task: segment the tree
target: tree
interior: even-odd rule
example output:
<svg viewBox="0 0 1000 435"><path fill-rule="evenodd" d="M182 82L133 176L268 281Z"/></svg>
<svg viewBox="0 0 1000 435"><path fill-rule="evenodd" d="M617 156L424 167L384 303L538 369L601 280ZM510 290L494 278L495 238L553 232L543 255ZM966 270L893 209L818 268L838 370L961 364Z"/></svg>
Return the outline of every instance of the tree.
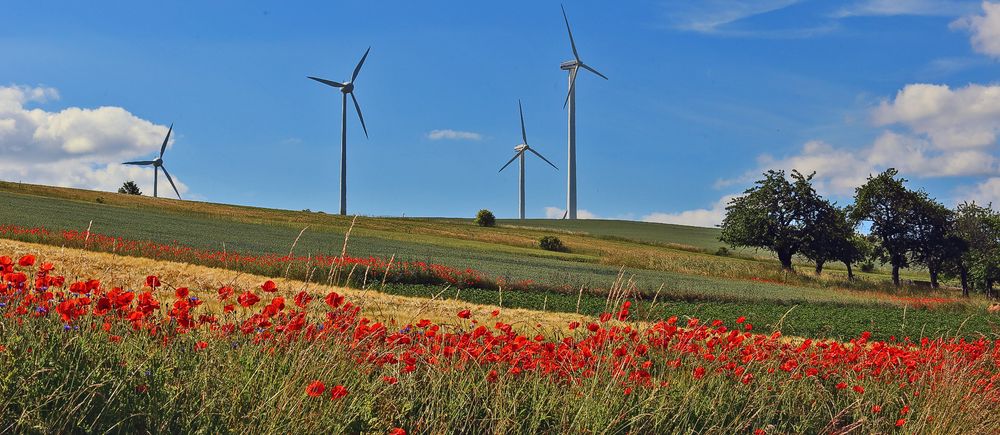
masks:
<svg viewBox="0 0 1000 435"><path fill-rule="evenodd" d="M911 257L914 263L921 264L927 267L930 277L931 285L934 289L939 287L938 276L947 263L961 257L967 247L967 243L953 232L954 216L951 210L929 197L923 192L914 192L914 199L910 219L910 227L912 242L911 251Z"/></svg>
<svg viewBox="0 0 1000 435"><path fill-rule="evenodd" d="M878 238L880 244L878 253L882 261L891 264L893 284L900 286L899 268L909 266L907 255L913 245L913 240L910 228L912 217L911 211L916 201L916 195L904 186L906 179L896 178L898 171L891 167L877 176L870 176L865 184L856 189L855 203L851 211L851 218L857 222L866 221L871 223L870 232Z"/></svg>
<svg viewBox="0 0 1000 435"><path fill-rule="evenodd" d="M837 207L824 199L814 196L819 200L814 204L812 213L807 214L806 231L801 253L815 263L815 271L817 275L821 274L825 262L832 260L841 260L848 266L849 278L853 278L851 264L859 259L859 251L852 241L856 225L849 220L846 210Z"/></svg>
<svg viewBox="0 0 1000 435"><path fill-rule="evenodd" d="M816 200L814 191L809 186L813 175L804 176L797 171L792 171L792 177L796 180L795 185L786 178L784 171L770 170L741 196L734 199L727 205L725 217L721 225L722 233L719 240L734 247L749 247L772 250L776 254L782 267L787 270L792 270L792 259L802 246L807 231L806 224L807 213Z"/></svg>
<svg viewBox="0 0 1000 435"><path fill-rule="evenodd" d="M142 195L142 192L134 181L126 181L123 186L118 189L118 193L122 194L137 195Z"/></svg>
<svg viewBox="0 0 1000 435"><path fill-rule="evenodd" d="M944 264L944 272L949 276L956 276L960 279L963 291L963 296L968 297L974 283L970 276L971 269L979 263L978 259L984 255L988 256L995 242L989 223L990 216L996 214L988 207L983 207L973 202L959 204L954 211L954 220L949 236L962 240L965 248L959 256L954 256Z"/></svg>
<svg viewBox="0 0 1000 435"><path fill-rule="evenodd" d="M862 263L872 258L875 252L875 244L865 236L855 233L853 233L844 245L837 252L838 256L836 258L841 261L846 265L848 274L848 280L854 280L853 265L857 263ZM852 228L856 228L856 223L851 222ZM849 215L849 210L844 209L845 214Z"/></svg>
<svg viewBox="0 0 1000 435"><path fill-rule="evenodd" d="M495 226L495 216L489 209L483 209L478 212L476 217L474 221L477 225L484 227L491 227Z"/></svg>

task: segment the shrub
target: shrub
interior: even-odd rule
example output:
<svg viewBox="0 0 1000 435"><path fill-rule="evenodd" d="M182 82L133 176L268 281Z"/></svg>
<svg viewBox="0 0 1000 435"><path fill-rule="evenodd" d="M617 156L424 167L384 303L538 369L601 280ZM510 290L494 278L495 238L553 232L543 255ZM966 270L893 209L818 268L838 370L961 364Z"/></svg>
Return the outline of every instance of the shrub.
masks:
<svg viewBox="0 0 1000 435"><path fill-rule="evenodd" d="M568 250L563 244L560 239L554 236L544 236L539 240L539 244L542 249L550 251L562 252Z"/></svg>
<svg viewBox="0 0 1000 435"><path fill-rule="evenodd" d="M726 247L719 247L715 253L715 255L720 256L725 256L727 257L731 255L731 251Z"/></svg>
<svg viewBox="0 0 1000 435"><path fill-rule="evenodd" d="M96 202L100 204L104 204L105 203L105 199L103 197L99 196L95 199Z"/></svg>
<svg viewBox="0 0 1000 435"><path fill-rule="evenodd" d="M875 270L875 266L871 261L861 264L860 269L862 272L869 273L873 273Z"/></svg>
<svg viewBox="0 0 1000 435"><path fill-rule="evenodd" d="M477 214L475 221L476 224L482 227L491 227L495 226L495 216L490 210L486 209L481 209Z"/></svg>

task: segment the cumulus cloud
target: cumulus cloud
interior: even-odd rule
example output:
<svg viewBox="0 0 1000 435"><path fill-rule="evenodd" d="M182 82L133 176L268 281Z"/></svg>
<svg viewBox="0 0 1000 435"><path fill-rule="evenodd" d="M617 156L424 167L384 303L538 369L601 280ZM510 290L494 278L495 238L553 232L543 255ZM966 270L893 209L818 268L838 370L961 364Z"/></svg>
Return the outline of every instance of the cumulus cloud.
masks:
<svg viewBox="0 0 1000 435"><path fill-rule="evenodd" d="M995 209L1000 205L1000 177L991 177L979 183L971 188L960 189L960 195L962 201L973 201L983 205L992 204Z"/></svg>
<svg viewBox="0 0 1000 435"><path fill-rule="evenodd" d="M816 172L815 185L823 194L848 195L870 175L891 167L898 168L906 177L914 178L988 176L1000 174L1000 161L995 155L997 132L1000 128L1000 85L985 86L972 84L953 89L945 85L911 84L902 88L893 99L883 101L872 110L871 117L875 125L885 127L871 143L857 148L836 146L816 140L805 143L798 152L788 156L776 157L766 154L758 157L758 167L736 178L717 181L717 188L752 182L766 169L796 169L804 173Z"/></svg>
<svg viewBox="0 0 1000 435"><path fill-rule="evenodd" d="M714 227L720 224L725 216L727 204L739 195L725 195L708 208L688 210L674 213L664 212L656 212L645 215L641 219L642 221L703 227Z"/></svg>
<svg viewBox="0 0 1000 435"><path fill-rule="evenodd" d="M975 51L989 56L995 58L1000 58L1000 3L993 3L985 0L982 4L982 15L972 15L963 17L956 20L951 23L951 29L963 29L968 31L971 35L971 42L972 46Z"/></svg>
<svg viewBox="0 0 1000 435"><path fill-rule="evenodd" d="M465 131L461 131L449 129L442 129L440 130L433 130L427 134L427 137L432 140L472 140L477 141L482 139L482 135L478 133Z"/></svg>
<svg viewBox="0 0 1000 435"><path fill-rule="evenodd" d="M103 106L95 109L70 107L57 111L49 111L29 106L59 100L57 89L42 87L8 86L0 89L0 179L62 186L114 191L126 180L135 180L145 192L152 193L152 169L120 166L122 161L148 158L157 152L167 131L167 127L139 118L120 107ZM187 191L187 187L174 176L174 180L182 194Z"/></svg>
<svg viewBox="0 0 1000 435"><path fill-rule="evenodd" d="M943 150L987 147L995 143L1000 123L1000 85L982 85L972 84L952 90L948 85L918 84L910 84L901 89L892 101L885 100L873 111L873 120L878 125L902 124L913 131L927 136L935 147Z"/></svg>
<svg viewBox="0 0 1000 435"><path fill-rule="evenodd" d="M545 214L546 218L551 219L562 219L567 210L556 207L549 206L551 207L545 207ZM600 219L597 215L593 213L583 209L577 209L577 219Z"/></svg>

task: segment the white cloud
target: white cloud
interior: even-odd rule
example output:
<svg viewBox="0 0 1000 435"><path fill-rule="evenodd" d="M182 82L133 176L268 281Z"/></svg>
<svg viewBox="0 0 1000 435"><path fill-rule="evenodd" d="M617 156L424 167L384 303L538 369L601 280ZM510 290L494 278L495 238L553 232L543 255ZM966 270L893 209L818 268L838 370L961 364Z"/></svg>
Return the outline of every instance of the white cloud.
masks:
<svg viewBox="0 0 1000 435"><path fill-rule="evenodd" d="M693 2L671 2L667 4L667 13L673 27L682 30L703 33L719 33L724 26L754 16L782 9L798 3L799 0L750 0L746 1L732 0L701 0Z"/></svg>
<svg viewBox="0 0 1000 435"><path fill-rule="evenodd" d="M1000 177L991 177L970 188L961 189L959 196L961 201L974 201L979 204L983 205L992 204L995 209L1000 205Z"/></svg>
<svg viewBox="0 0 1000 435"><path fill-rule="evenodd" d="M440 140L444 139L449 140L473 140L477 141L482 139L482 135L478 133L448 129L444 129L440 130L433 130L427 134L427 137L432 140Z"/></svg>
<svg viewBox="0 0 1000 435"><path fill-rule="evenodd" d="M675 213L660 212L656 212L643 216L641 220L647 222L663 223L703 227L714 227L720 224L725 216L727 204L739 195L726 195L713 204L710 208L688 210Z"/></svg>
<svg viewBox="0 0 1000 435"><path fill-rule="evenodd" d="M960 18L951 23L951 29L963 29L968 30L971 34L971 43L974 50L994 58L1000 58L1000 3L993 3L985 0L982 4L983 15L971 15Z"/></svg>
<svg viewBox="0 0 1000 435"><path fill-rule="evenodd" d="M31 104L58 100L59 94L55 89L42 87L7 86L0 89L0 178L15 181L114 191L126 180L135 180L145 192L152 193L152 168L124 167L120 162L132 159L147 159L158 151L168 128L139 118L122 108L105 106L94 109L71 107L52 112L37 108L25 107ZM182 195L188 188L172 174ZM165 192L170 189L163 176Z"/></svg>
<svg viewBox="0 0 1000 435"><path fill-rule="evenodd" d="M928 136L935 147L943 150L987 147L995 143L1000 124L1000 85L986 85L970 84L964 87L953 89L946 85L922 84L909 84L899 91L893 101L884 101L873 111L873 120L878 125L902 124L914 131Z"/></svg>
<svg viewBox="0 0 1000 435"><path fill-rule="evenodd" d="M841 18L855 16L887 16L910 15L935 16L956 16L970 11L970 3L966 1L942 0L860 0L835 12L834 17Z"/></svg>
<svg viewBox="0 0 1000 435"><path fill-rule="evenodd" d="M550 207L545 207L545 214L546 218L551 219L562 219L566 211L567 210L556 207L548 206ZM577 209L577 219L599 219L599 217L595 214L583 209Z"/></svg>

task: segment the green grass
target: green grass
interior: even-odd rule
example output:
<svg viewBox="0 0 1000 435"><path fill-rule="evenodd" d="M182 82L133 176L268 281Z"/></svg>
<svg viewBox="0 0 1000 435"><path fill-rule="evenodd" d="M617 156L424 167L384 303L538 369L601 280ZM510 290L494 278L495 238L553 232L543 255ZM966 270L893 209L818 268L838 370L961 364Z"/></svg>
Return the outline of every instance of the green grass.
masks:
<svg viewBox="0 0 1000 435"><path fill-rule="evenodd" d="M558 311L575 311L578 289L586 288L581 310L592 315L604 302L603 296L591 294L610 287L626 264L625 276L633 278L638 291L668 304L669 311L654 311L652 315L682 314L723 319L745 314L758 314L761 327L774 327L784 316L783 328L791 334L845 338L869 329L884 338L893 335L925 335L935 332L996 334L995 321L976 303L931 310L915 310L873 300L873 293L838 290L844 284L835 278L815 279L806 274L785 276L772 261L729 257L661 246L672 243L709 248L716 229L614 221L528 221L526 227L515 227L505 220L499 228L481 228L461 219L361 218L351 233L347 253L356 256L370 256L423 261L479 270L495 279L530 280L554 290L546 292L506 292L504 305ZM309 226L295 246L295 254L339 254L352 219L322 214L137 197L89 191L0 183L0 224L83 230L91 223L94 232L128 238L209 249L253 253L287 253L301 230ZM572 248L572 253L553 253L531 246L543 234L556 234ZM498 303L496 292L490 290L463 289L458 298L481 303ZM428 296L441 290L402 285L386 288L389 293ZM862 284L883 291L886 276L872 273ZM752 281L747 277L759 277L774 281L789 280L786 284Z"/></svg>
<svg viewBox="0 0 1000 435"><path fill-rule="evenodd" d="M277 212L271 219L252 221L239 214L239 207L232 210L233 214L195 212L171 208L169 203L162 209L140 203L124 205L112 204L110 200L120 200L123 195L90 193L108 198L108 203L15 193L0 184L0 200L6 205L0 209L0 222L25 226L43 226L54 229L86 229L90 224L93 232L132 239L184 245L204 249L257 253L287 253L302 228L309 226L294 248L297 254L340 254L344 239L343 217L321 216L330 222L297 222L287 216L315 218L314 213ZM374 225L367 227L359 225L349 238L348 253L357 256L374 256L439 263L459 268L473 268L493 277L516 281L529 280L574 291L582 286L589 289L607 288L615 281L624 263L601 264L600 255L584 253L554 253L538 249L457 237L443 237L428 231L414 231L409 227L423 225L423 220L359 218L359 223L366 224L369 219L389 228L398 221L400 232L388 232ZM650 294L661 288L664 295L695 295L783 301L844 302L863 303L865 297L843 292L832 292L822 287L780 285L720 277L724 269L762 266L761 262L679 251L668 250L703 275L637 268L633 263L625 273L634 278L640 290ZM470 225L433 223L450 231L485 230ZM610 244L623 251L639 247L623 242L598 240L597 243ZM661 249L643 245L642 249ZM150 198L136 198L151 203Z"/></svg>

